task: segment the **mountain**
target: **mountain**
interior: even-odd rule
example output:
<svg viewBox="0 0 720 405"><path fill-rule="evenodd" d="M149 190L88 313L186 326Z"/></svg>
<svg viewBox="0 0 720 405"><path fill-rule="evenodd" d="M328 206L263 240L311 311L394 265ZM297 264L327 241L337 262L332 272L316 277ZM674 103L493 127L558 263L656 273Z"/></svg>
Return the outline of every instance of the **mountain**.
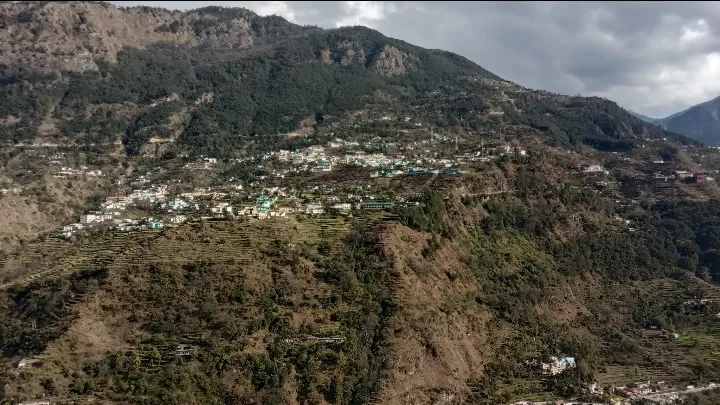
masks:
<svg viewBox="0 0 720 405"><path fill-rule="evenodd" d="M185 13L146 8L118 9L106 3L50 3L23 2L2 4L5 30L0 33L5 48L0 59L3 100L0 105L0 113L8 124L0 130L0 138L17 142L31 141L37 137L54 141L82 134L81 143L108 144L121 140L129 154L135 153L151 139L173 140L180 135L184 144L210 152L210 142L224 146L235 143L238 136L277 134L294 130L301 121L318 113L335 114L360 107L364 98L376 91L411 85L418 88L453 77L474 76L496 79L494 75L462 57L441 51L425 50L360 27L325 31L291 24L279 17L260 17L247 10L210 7ZM151 126L163 127L150 131Z"/></svg>
<svg viewBox="0 0 720 405"><path fill-rule="evenodd" d="M720 111L720 97L714 99L695 106L662 119L656 120L664 129L684 135L701 142L709 146L720 146L720 119L718 115Z"/></svg>
<svg viewBox="0 0 720 405"><path fill-rule="evenodd" d="M494 108L507 109L508 95L502 92L500 78L464 58L448 52L423 49L359 26L329 30L294 25L277 16L261 17L247 10L209 7L183 13L145 7L121 9L105 3L3 2L0 41L0 140L13 143L57 143L120 147L128 154L162 154L170 150L228 156L267 146L280 134L287 134L314 123L322 115L336 116L359 108L372 99L407 103L442 85L455 86L460 93L470 78L486 80L484 98L466 103L466 117L460 117L470 126L481 114ZM602 148L628 149L637 140L661 135L655 128L641 123L612 102L521 90L505 121L519 121L566 145L586 143Z"/></svg>
<svg viewBox="0 0 720 405"><path fill-rule="evenodd" d="M96 2L0 2L0 403L355 405L366 404L498 405L521 401L611 403L621 395L656 403L649 391L665 390L696 403L718 403L719 393L706 383L720 380L718 313L720 309L720 188L716 183L720 153L686 137L645 122L607 99L576 97L529 89L505 80L457 54L418 47L360 26L328 30L292 24L279 17L261 17L247 10L212 7L183 12L149 8L122 9Z"/></svg>
<svg viewBox="0 0 720 405"><path fill-rule="evenodd" d="M649 123L653 123L658 120L655 118L653 118L637 113L628 110L629 113L642 120Z"/></svg>

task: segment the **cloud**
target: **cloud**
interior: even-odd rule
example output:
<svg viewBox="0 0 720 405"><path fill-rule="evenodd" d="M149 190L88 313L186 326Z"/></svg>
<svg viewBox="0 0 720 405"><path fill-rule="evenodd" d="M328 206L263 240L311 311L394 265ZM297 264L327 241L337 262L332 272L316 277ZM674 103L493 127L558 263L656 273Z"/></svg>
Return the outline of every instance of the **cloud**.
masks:
<svg viewBox="0 0 720 405"><path fill-rule="evenodd" d="M336 22L336 27L362 25L374 28L375 24L385 19L388 14L395 11L395 6L391 3L386 3L375 1L347 1L342 4L345 6L346 16Z"/></svg>
<svg viewBox="0 0 720 405"><path fill-rule="evenodd" d="M569 94L597 95L614 100L622 106L652 117L665 116L720 95L720 2L460 2L381 2L369 1L323 2L316 1L286 2L231 1L227 2L135 2L117 1L112 3L122 6L145 5L178 9L191 9L213 4L248 8L262 15L276 14L296 23L331 28L349 25L366 25L388 35L423 47L443 49L463 55L496 74L529 87Z"/></svg>

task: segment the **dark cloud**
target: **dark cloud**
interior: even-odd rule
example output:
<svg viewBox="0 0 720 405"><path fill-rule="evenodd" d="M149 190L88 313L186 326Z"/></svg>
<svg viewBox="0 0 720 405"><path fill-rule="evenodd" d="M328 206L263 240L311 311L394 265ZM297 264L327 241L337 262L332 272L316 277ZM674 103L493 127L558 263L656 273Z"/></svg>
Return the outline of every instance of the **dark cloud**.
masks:
<svg viewBox="0 0 720 405"><path fill-rule="evenodd" d="M463 55L498 75L530 87L571 94L598 95L615 100L622 106L650 116L664 116L720 95L720 3L706 2L313 2L132 2L116 1L117 5L147 5L183 9L195 8L213 4L246 7L260 14L278 14L296 23L332 28L342 25L366 25L388 35L423 47L443 49Z"/></svg>

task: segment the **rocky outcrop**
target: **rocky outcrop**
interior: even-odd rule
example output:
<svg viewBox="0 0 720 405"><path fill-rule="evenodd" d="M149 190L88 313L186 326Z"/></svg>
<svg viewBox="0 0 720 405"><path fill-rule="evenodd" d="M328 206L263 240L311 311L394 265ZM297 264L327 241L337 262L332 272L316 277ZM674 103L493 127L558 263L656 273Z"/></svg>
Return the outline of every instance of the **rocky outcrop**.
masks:
<svg viewBox="0 0 720 405"><path fill-rule="evenodd" d="M334 49L326 48L320 52L321 61L326 64L339 64L344 66L355 63L365 65L366 61L366 55L361 45L356 41L347 41L340 42Z"/></svg>
<svg viewBox="0 0 720 405"><path fill-rule="evenodd" d="M397 76L406 73L415 69L415 63L416 57L402 51L390 45L386 45L381 52L377 54L370 66L371 69L377 73L386 76Z"/></svg>
<svg viewBox="0 0 720 405"><path fill-rule="evenodd" d="M249 21L245 19L233 19L227 22L220 22L215 26L209 28L200 35L200 46L216 50L228 50L247 49L253 45L253 38Z"/></svg>
<svg viewBox="0 0 720 405"><path fill-rule="evenodd" d="M193 12L182 12L159 9L139 8L121 9L107 3L93 2L0 2L0 71L27 69L46 71L66 70L79 72L99 69L95 60L114 61L118 52L125 46L140 48L159 42L180 43L195 46L200 45L215 49L243 49L253 45L253 37L249 21L245 18L230 18L223 21L212 15Z"/></svg>
<svg viewBox="0 0 720 405"><path fill-rule="evenodd" d="M358 42L345 41L339 45L339 48L340 53L339 62L342 65L348 65L352 63L358 63L365 64L366 59L364 51Z"/></svg>

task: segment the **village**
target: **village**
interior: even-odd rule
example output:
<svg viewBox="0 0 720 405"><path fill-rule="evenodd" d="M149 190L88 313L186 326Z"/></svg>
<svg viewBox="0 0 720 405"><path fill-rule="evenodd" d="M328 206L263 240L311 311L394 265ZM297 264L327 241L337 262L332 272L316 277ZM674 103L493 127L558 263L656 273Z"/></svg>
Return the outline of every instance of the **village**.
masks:
<svg viewBox="0 0 720 405"><path fill-rule="evenodd" d="M520 401L514 402L510 405L621 405L630 405L639 403L658 404L670 404L683 403L684 398L688 395L705 391L720 389L720 384L714 383L710 383L700 386L673 387L663 381L656 382L642 381L621 386L613 387L606 400L600 402L596 400L591 402L586 401L566 400L538 401ZM597 385L593 383L589 385L587 389L590 394L602 394L602 391L598 391Z"/></svg>
<svg viewBox="0 0 720 405"><path fill-rule="evenodd" d="M175 226L183 223L217 219L236 220L260 220L268 218L281 218L293 215L351 215L355 211L389 210L395 207L411 206L420 204L416 194L391 196L372 183L374 179L401 176L454 176L464 173L460 168L471 162L485 162L508 155L522 158L527 155L524 149L503 145L492 146L473 153L466 153L450 158L438 157L427 148L410 157L403 153L369 153L358 149L359 143L336 139L325 145L313 145L297 151L282 150L268 153L256 159L231 159L228 164L251 167L263 172L249 179L228 178L220 184L181 192L170 192L179 180L165 178L162 182L153 180L150 172L116 183L119 189L131 189L127 193L108 196L96 209L82 214L76 223L66 225L58 232L64 237L69 238L81 231L104 229L119 231L158 229ZM304 187L296 186L288 176L308 175L316 176L345 170L365 170L365 176L357 176L357 181L341 186L325 184L321 178ZM211 171L224 164L215 158L200 156L195 161L184 164L183 169L189 171ZM78 170L63 168L56 175L66 177L88 172L86 167ZM377 142L364 145L369 149L376 148ZM93 171L92 176L103 176L101 171ZM414 145L408 145L404 150L413 149Z"/></svg>
<svg viewBox="0 0 720 405"><path fill-rule="evenodd" d="M596 382L589 383L585 388L585 396L595 399L592 401L562 400L542 401L516 401L510 405L601 405L605 404L622 405L629 405L634 404L638 401L646 401L646 403L667 404L677 403L689 394L710 390L720 389L720 385L713 382L701 385L678 386L662 381L640 381L627 384L610 385L603 388ZM541 362L537 360L526 362L526 366L537 371L542 378L550 378L576 368L576 360L572 357L561 357L551 356L548 362Z"/></svg>
<svg viewBox="0 0 720 405"><path fill-rule="evenodd" d="M423 145L423 141L405 146L393 145L394 153L369 153L359 148L359 143L335 139L324 145L313 145L296 151L282 150L267 153L260 157L229 160L230 165L249 167L256 171L256 175L242 179L231 176L214 185L181 191L176 186L181 180L161 176L160 180L155 179L154 173L148 172L116 183L118 189L129 191L108 196L96 209L82 214L76 223L66 225L58 232L65 237L71 237L81 230L106 229L118 231L157 229L189 222L218 219L235 220L259 220L297 215L351 215L358 211L389 210L398 207L418 205L418 190L406 195L391 193L379 186L374 180L399 176L458 176L472 169L469 165L487 162L506 156L522 160L529 155L524 148L502 144L495 144L477 151L441 157L430 147L411 153L407 152ZM654 188L668 188L680 183L687 184L708 182L715 179L707 172L680 170L671 171L654 169L653 174L637 174L621 179L624 184L646 184ZM619 182L609 180L611 172L602 165L595 163L584 163L572 169L577 175L594 176L594 185L601 190ZM186 171L213 171L226 164L215 158L201 156L183 166ZM89 170L84 166L78 169L64 167L55 174L69 179L78 175L103 176L101 170ZM321 176L338 175L350 181L340 185ZM307 180L302 186L293 181L298 175ZM363 145L367 149L377 148L376 142Z"/></svg>

